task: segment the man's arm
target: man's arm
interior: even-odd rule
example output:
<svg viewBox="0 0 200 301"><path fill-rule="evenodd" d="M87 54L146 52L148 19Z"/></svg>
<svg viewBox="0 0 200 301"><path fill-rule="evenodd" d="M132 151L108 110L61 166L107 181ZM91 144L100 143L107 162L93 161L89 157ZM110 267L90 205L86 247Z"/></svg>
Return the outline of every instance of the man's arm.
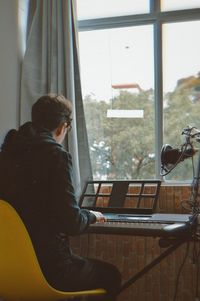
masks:
<svg viewBox="0 0 200 301"><path fill-rule="evenodd" d="M78 205L75 197L75 193L74 188L72 182L72 175L73 173L71 155L61 149L56 155L54 160L54 169L52 170L53 176L52 189L55 200L52 200L55 211L54 213L61 231L65 232L69 235L74 235L82 233L86 230L91 223L100 222L104 222L105 218L101 212L92 211L85 209L81 209Z"/></svg>

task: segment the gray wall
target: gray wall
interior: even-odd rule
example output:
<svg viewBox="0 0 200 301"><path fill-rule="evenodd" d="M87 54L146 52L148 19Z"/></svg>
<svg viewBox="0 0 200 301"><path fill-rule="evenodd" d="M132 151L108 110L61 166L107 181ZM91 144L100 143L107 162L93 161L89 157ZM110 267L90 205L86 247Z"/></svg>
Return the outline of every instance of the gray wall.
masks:
<svg viewBox="0 0 200 301"><path fill-rule="evenodd" d="M0 144L2 143L5 135L8 130L12 128L17 128L19 125L19 112L20 74L20 67L24 49L23 36L24 35L22 23L23 17L26 12L26 0L0 0Z"/></svg>

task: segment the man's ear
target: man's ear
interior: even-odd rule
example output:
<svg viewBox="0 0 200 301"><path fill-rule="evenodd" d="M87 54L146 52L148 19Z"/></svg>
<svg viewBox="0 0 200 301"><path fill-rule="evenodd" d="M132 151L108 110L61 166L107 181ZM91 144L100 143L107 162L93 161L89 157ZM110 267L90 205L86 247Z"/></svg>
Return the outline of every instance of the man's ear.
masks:
<svg viewBox="0 0 200 301"><path fill-rule="evenodd" d="M61 124L56 128L55 133L56 136L60 136L65 130L65 124L63 123Z"/></svg>

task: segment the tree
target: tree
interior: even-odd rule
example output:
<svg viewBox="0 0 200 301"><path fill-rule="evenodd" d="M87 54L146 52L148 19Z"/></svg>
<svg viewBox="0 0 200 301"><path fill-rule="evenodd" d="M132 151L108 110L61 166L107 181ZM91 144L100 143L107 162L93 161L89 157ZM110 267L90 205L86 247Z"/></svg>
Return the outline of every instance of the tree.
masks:
<svg viewBox="0 0 200 301"><path fill-rule="evenodd" d="M84 100L87 119L87 128L88 132L92 164L95 177L99 178L101 174L102 178L114 179L122 179L141 178L141 173L143 178L151 178L154 173L154 143L152 143L154 132L154 105L152 99L152 91L140 92L140 95L121 90L119 96L107 102L105 101L97 101L88 96ZM107 110L111 108L114 109L144 109L144 119L107 118Z"/></svg>
<svg viewBox="0 0 200 301"><path fill-rule="evenodd" d="M154 100L154 92L152 89L147 91L141 90L136 93L132 93L127 90L120 90L119 95L108 101L98 101L90 96L86 96L84 100L84 105L87 123L88 136L90 148L90 152L94 178L101 179L136 179L155 178L155 139L154 135L155 131ZM188 124L200 128L200 120L199 116L200 108L200 100L198 100L198 81L193 79L194 85L191 84L191 77L187 77L190 84L187 85L187 79L178 81L177 85L173 92L164 95L164 142L179 148L184 141L181 132ZM144 118L107 118L107 109L118 109L129 110L144 109ZM170 174L170 179L176 179L183 180L192 178L192 168L190 160L186 160Z"/></svg>
<svg viewBox="0 0 200 301"><path fill-rule="evenodd" d="M200 98L198 101L197 92L197 81L194 76L184 79L180 79L177 83L176 87L172 93L166 93L165 100L166 106L164 110L164 143L168 143L174 147L180 148L185 141L185 137L181 135L183 129L189 126L194 126L200 129L200 120L199 116L200 108ZM193 178L193 168L191 160L186 160L179 165L170 175L170 179L187 180ZM196 166L197 156L195 156L194 168ZM192 84L191 77L193 80L193 86Z"/></svg>

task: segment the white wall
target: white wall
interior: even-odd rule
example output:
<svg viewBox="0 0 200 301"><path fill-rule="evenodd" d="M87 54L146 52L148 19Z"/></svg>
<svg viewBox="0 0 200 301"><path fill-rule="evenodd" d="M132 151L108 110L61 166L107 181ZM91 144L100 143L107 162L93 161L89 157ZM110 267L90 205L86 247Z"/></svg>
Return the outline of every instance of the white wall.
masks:
<svg viewBox="0 0 200 301"><path fill-rule="evenodd" d="M17 128L19 125L19 102L20 80L20 63L22 58L23 52L22 34L20 26L19 17L19 13L23 11L23 6L24 0L0 0L0 144L2 144L5 135L9 129L13 128Z"/></svg>

